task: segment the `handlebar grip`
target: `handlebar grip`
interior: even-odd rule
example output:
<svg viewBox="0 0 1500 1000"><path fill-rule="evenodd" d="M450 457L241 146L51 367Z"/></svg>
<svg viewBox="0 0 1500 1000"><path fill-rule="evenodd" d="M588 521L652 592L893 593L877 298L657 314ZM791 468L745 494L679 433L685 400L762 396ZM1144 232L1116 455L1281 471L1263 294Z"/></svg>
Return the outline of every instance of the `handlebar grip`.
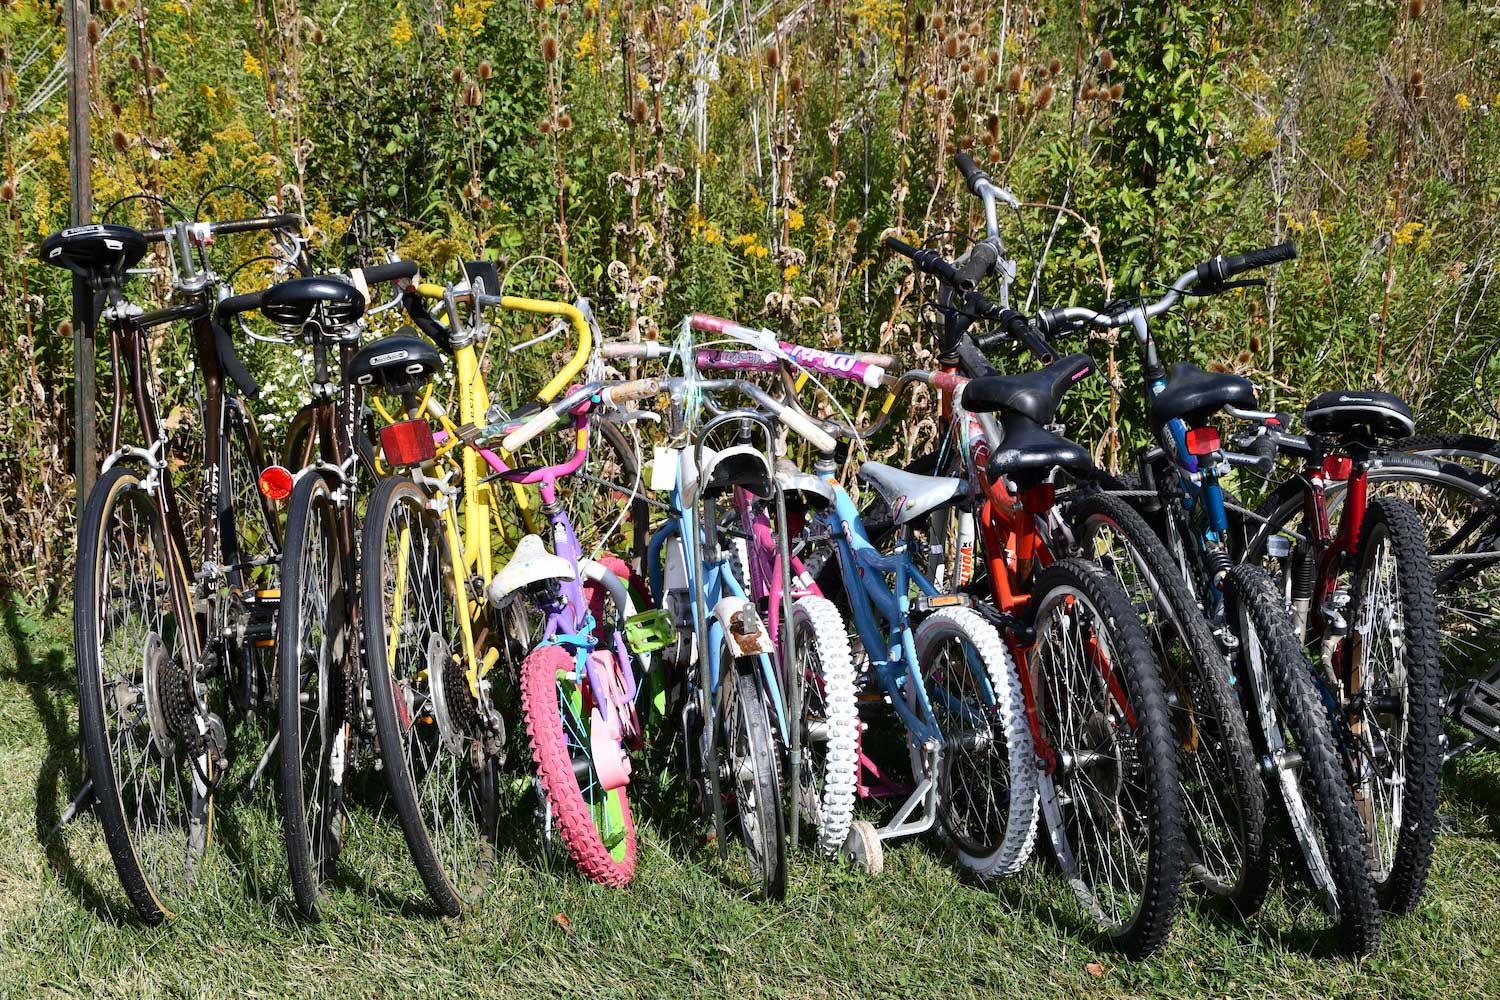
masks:
<svg viewBox="0 0 1500 1000"><path fill-rule="evenodd" d="M895 355L880 353L857 351L849 354L859 362L889 371L895 367L896 361Z"/></svg>
<svg viewBox="0 0 1500 1000"><path fill-rule="evenodd" d="M232 296L221 301L216 308L216 315L221 322L228 318L244 312L260 308L263 300L264 292L260 291Z"/></svg>
<svg viewBox="0 0 1500 1000"><path fill-rule="evenodd" d="M1038 329L1043 336L1050 336L1067 328L1068 324L1062 320L1063 310L1050 308L1039 310L1035 316L1035 322Z"/></svg>
<svg viewBox="0 0 1500 1000"><path fill-rule="evenodd" d="M514 453L530 441L559 423L560 415L548 408L538 413L515 430L506 435L502 441L501 446L504 451Z"/></svg>
<svg viewBox="0 0 1500 1000"><path fill-rule="evenodd" d="M388 281L403 280L409 280L415 278L419 272L418 265L413 261L406 261L402 260L361 268L361 272L367 284L376 284Z"/></svg>
<svg viewBox="0 0 1500 1000"><path fill-rule="evenodd" d="M996 249L989 241L981 241L972 246L966 259L956 270L959 288L966 291L976 288L981 281L991 273L998 256Z"/></svg>
<svg viewBox="0 0 1500 1000"><path fill-rule="evenodd" d="M1281 244L1240 254L1217 257L1198 265L1199 282L1210 286L1222 282L1247 271L1293 259L1298 255L1294 241L1286 241Z"/></svg>
<svg viewBox="0 0 1500 1000"><path fill-rule="evenodd" d="M824 453L833 452L837 445L835 438L817 424L803 412L794 408L784 406L777 413L778 418L792 430L809 442L819 451Z"/></svg>
<svg viewBox="0 0 1500 1000"><path fill-rule="evenodd" d="M895 237L886 237L885 243L888 248L910 259L917 269L953 286L962 287L959 275L952 265L936 252L917 248Z"/></svg>
<svg viewBox="0 0 1500 1000"><path fill-rule="evenodd" d="M627 402L657 396L661 390L661 381L657 378L646 378L607 386L601 392L601 397L606 404L614 406Z"/></svg>
<svg viewBox="0 0 1500 1000"><path fill-rule="evenodd" d="M605 343L600 345L600 356L607 360L636 358L653 359L668 355L672 352L672 348L658 341L644 341L640 342L621 342Z"/></svg>
<svg viewBox="0 0 1500 1000"><path fill-rule="evenodd" d="M987 173L978 166L968 151L961 150L954 155L954 161L964 179L971 194L978 195L980 183L989 179Z"/></svg>
<svg viewBox="0 0 1500 1000"><path fill-rule="evenodd" d="M300 231L302 227L302 219L298 215L286 213L277 215L213 223L209 227L214 234L229 234L276 229L292 229Z"/></svg>

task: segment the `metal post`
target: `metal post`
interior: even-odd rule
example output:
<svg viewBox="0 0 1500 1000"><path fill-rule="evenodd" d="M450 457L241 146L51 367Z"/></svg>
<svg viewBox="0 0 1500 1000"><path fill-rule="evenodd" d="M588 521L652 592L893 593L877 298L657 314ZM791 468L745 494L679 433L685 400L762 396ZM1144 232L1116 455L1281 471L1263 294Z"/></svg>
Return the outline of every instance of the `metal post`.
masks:
<svg viewBox="0 0 1500 1000"><path fill-rule="evenodd" d="M92 220L91 157L89 95L91 52L88 36L89 12L87 0L68 0L65 14L68 63L68 98L70 186L70 226L84 225ZM76 276L73 280L72 311L75 371L74 416L74 464L77 510L80 518L94 479L96 455L95 432L95 357L93 337L92 294Z"/></svg>

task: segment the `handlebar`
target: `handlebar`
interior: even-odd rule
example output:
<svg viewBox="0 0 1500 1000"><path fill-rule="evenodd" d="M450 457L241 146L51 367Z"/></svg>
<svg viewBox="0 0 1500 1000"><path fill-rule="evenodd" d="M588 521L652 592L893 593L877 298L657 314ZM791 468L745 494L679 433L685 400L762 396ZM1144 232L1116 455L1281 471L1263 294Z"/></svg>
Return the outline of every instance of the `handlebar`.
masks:
<svg viewBox="0 0 1500 1000"><path fill-rule="evenodd" d="M1114 309L1095 310L1087 307L1071 307L1041 310L1036 317L1036 325L1043 334L1048 336L1085 325L1107 330L1132 323L1143 323L1169 310L1185 293L1218 294L1233 286L1225 284L1229 279L1245 272L1295 258L1296 252L1295 244L1289 241L1275 246L1236 255L1214 257L1197 265L1180 275L1164 295L1154 302L1142 305L1134 302L1123 304Z"/></svg>
<svg viewBox="0 0 1500 1000"><path fill-rule="evenodd" d="M216 310L217 318L221 324L234 316L261 308L264 296L264 290L255 292L238 294L227 298L218 303Z"/></svg>
<svg viewBox="0 0 1500 1000"><path fill-rule="evenodd" d="M229 235L248 232L281 229L301 230L302 218L294 214L279 214L275 215L208 223L196 222L189 224L189 234L194 241L200 243L206 242L216 235ZM162 228L142 231L142 235L150 242L164 242L174 234L176 227L170 226Z"/></svg>
<svg viewBox="0 0 1500 1000"><path fill-rule="evenodd" d="M412 261L399 260L386 263L356 269L356 273L362 276L364 281L368 284L377 284L389 281L410 280L416 278L419 272L417 264Z"/></svg>
<svg viewBox="0 0 1500 1000"><path fill-rule="evenodd" d="M951 286L967 291L974 289L974 282L961 277L956 268L935 251L918 248L893 236L888 236L885 241L886 246L897 253L910 259L917 270L930 275Z"/></svg>

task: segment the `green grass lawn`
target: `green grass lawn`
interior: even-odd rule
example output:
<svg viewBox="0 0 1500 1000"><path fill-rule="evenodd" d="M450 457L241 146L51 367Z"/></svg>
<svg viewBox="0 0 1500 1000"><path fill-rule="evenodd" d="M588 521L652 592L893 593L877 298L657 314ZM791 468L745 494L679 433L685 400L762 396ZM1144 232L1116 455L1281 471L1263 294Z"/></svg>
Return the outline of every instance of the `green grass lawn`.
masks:
<svg viewBox="0 0 1500 1000"><path fill-rule="evenodd" d="M1221 919L1201 904L1190 905L1166 950L1144 964L1124 963L1090 936L1065 884L1036 864L1018 879L989 890L960 877L935 842L920 838L888 845L884 873L874 877L805 857L795 863L785 904L750 901L741 871L695 841L683 824L646 809L637 879L626 891L596 888L547 855L527 829L525 803L517 804L516 839L501 850L492 892L475 910L458 921L435 917L426 904L398 831L376 796L360 811L321 925L298 921L285 882L279 820L269 788L243 792L259 747L241 750L220 808L215 841L192 908L165 928L145 928L130 916L94 820L82 818L50 844L42 844L78 782L70 620L64 615L37 616L0 604L0 996L584 996L968 996L1393 997L1495 997L1500 983L1500 758L1470 757L1445 787L1444 809L1461 830L1440 843L1426 900L1417 914L1388 921L1380 954L1357 965L1336 957L1320 913L1295 889L1274 894L1264 913L1248 926ZM239 744L257 744L260 733L240 731Z"/></svg>

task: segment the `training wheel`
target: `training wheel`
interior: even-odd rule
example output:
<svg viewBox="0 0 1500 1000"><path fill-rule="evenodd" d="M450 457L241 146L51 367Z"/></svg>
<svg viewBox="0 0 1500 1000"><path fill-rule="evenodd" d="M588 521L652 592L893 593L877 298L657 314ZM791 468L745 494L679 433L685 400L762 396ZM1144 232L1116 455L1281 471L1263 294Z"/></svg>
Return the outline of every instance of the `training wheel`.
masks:
<svg viewBox="0 0 1500 1000"><path fill-rule="evenodd" d="M856 819L852 824L843 846L840 851L840 856L870 875L879 874L883 867L883 846L877 830L870 822Z"/></svg>

